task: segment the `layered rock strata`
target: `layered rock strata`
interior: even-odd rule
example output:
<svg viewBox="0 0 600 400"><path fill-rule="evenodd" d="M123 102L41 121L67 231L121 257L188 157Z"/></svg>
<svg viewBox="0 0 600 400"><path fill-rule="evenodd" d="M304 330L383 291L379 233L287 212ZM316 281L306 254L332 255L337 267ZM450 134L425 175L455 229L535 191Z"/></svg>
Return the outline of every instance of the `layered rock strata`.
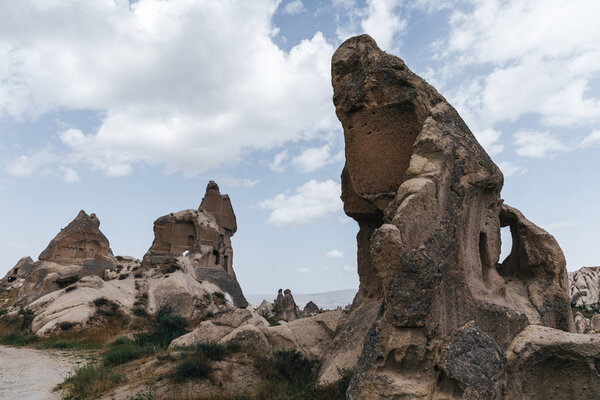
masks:
<svg viewBox="0 0 600 400"><path fill-rule="evenodd" d="M347 394L350 400L399 398L408 399L501 399L505 396L507 365L505 353L514 338L529 325L537 324L565 331L573 329L564 256L552 236L526 219L519 211L504 204L500 196L503 176L457 113L436 90L408 69L402 60L381 51L369 36L363 35L344 41L332 58L332 79L336 112L343 126L346 148L346 164L342 173L342 198L346 214L358 221L358 268L360 287L348 316L338 326L331 350L321 370L321 382L335 379L334 369L357 365ZM510 226L513 242L512 253L503 263L499 263L501 226Z"/></svg>

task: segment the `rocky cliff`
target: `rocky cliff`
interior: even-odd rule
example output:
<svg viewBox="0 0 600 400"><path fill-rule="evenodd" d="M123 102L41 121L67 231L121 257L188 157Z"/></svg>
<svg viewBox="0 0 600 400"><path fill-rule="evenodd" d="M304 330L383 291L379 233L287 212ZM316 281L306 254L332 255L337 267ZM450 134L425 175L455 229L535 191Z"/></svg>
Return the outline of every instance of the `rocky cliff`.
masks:
<svg viewBox="0 0 600 400"><path fill-rule="evenodd" d="M403 61L380 50L372 38L363 35L346 40L332 58L332 79L336 112L344 130L346 162L342 175L342 196L345 212L358 222L358 268L360 288L349 314L338 326L332 347L321 371L321 382L334 381L336 368L356 366L348 392L348 399L492 399L517 398L508 395L514 386L506 384L523 380L521 364L527 362L529 375L540 379L543 373L536 370L553 357L563 360L557 351L570 340L568 332L573 330L564 255L552 236L526 219L519 211L503 203L500 194L503 183L502 173L482 148L459 115L436 90L408 69ZM552 331L553 347L537 353L535 360L514 357L507 361L507 351L517 336L529 326L546 326ZM511 254L500 263L500 228L504 226L510 226L513 243ZM579 398L571 390L559 391L556 398ZM580 374L579 383L594 374Z"/></svg>

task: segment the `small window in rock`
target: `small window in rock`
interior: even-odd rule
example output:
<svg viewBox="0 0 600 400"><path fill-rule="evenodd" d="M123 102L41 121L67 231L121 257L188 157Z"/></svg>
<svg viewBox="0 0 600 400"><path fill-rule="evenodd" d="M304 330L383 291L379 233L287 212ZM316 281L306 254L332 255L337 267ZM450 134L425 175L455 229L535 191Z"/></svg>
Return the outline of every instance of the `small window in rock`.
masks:
<svg viewBox="0 0 600 400"><path fill-rule="evenodd" d="M228 257L226 254L224 257L224 264L223 264L225 268L228 268L229 264L228 263Z"/></svg>
<svg viewBox="0 0 600 400"><path fill-rule="evenodd" d="M195 237L193 235L189 235L188 238L188 242L191 244L195 242Z"/></svg>
<svg viewBox="0 0 600 400"><path fill-rule="evenodd" d="M501 246L500 263L503 263L510 254L512 250L512 236L509 225L501 228Z"/></svg>
<svg viewBox="0 0 600 400"><path fill-rule="evenodd" d="M19 274L18 273L19 268L15 268L13 274L15 275Z"/></svg>
<svg viewBox="0 0 600 400"><path fill-rule="evenodd" d="M220 264L220 253L219 255L218 251L214 250L213 253L215 256L215 264L218 265Z"/></svg>

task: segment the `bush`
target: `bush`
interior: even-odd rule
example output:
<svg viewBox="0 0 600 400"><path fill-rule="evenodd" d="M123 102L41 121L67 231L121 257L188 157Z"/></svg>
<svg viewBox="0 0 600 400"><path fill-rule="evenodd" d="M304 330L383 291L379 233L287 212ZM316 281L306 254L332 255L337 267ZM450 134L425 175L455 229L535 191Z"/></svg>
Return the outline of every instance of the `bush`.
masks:
<svg viewBox="0 0 600 400"><path fill-rule="evenodd" d="M179 315L173 315L171 307L167 305L160 308L155 317L155 326L153 330L145 334L140 335L136 339L140 345L152 344L165 349L171 342L174 339L181 336L187 332L188 323L186 319Z"/></svg>
<svg viewBox="0 0 600 400"><path fill-rule="evenodd" d="M223 359L228 352L226 346L222 344L214 342L203 342L197 344L196 347L195 352L208 358L212 360L218 361Z"/></svg>
<svg viewBox="0 0 600 400"><path fill-rule="evenodd" d="M64 398L79 399L86 399L99 397L107 392L110 388L123 382L125 378L120 374L113 373L110 369L100 364L91 363L77 369L60 384L57 387L57 389L64 389L68 395Z"/></svg>
<svg viewBox="0 0 600 400"><path fill-rule="evenodd" d="M22 318L21 326L21 330L31 331L31 325L35 315L34 315L33 311L29 309L25 309L21 307L18 313Z"/></svg>
<svg viewBox="0 0 600 400"><path fill-rule="evenodd" d="M118 280L123 280L127 278L128 278L129 274L127 273L123 273L119 275Z"/></svg>
<svg viewBox="0 0 600 400"><path fill-rule="evenodd" d="M184 381L192 379L200 379L208 377L211 371L210 365L205 361L201 359L192 358L181 361L176 367L174 372L174 376L176 380L180 381Z"/></svg>
<svg viewBox="0 0 600 400"><path fill-rule="evenodd" d="M69 349L77 347L79 345L76 343L71 342L64 340L53 340L55 341L50 341L45 343L38 347L41 347L39 348L52 349Z"/></svg>
<svg viewBox="0 0 600 400"><path fill-rule="evenodd" d="M126 363L156 353L155 348L149 345L141 346L134 342L113 346L113 349L105 354L104 359L107 364L118 365Z"/></svg>
<svg viewBox="0 0 600 400"><path fill-rule="evenodd" d="M132 311L134 315L140 317L144 317L148 316L148 314L144 307L135 306Z"/></svg>
<svg viewBox="0 0 600 400"><path fill-rule="evenodd" d="M0 340L0 344L4 345L15 346L24 346L33 342L38 338L35 334L24 332L12 332L3 336Z"/></svg>

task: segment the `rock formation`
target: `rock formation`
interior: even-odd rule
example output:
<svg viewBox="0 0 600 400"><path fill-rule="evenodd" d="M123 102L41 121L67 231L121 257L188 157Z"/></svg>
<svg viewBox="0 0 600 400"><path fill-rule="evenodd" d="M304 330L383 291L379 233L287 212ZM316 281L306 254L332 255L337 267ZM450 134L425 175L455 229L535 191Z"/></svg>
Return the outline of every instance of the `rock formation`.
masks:
<svg viewBox="0 0 600 400"><path fill-rule="evenodd" d="M304 318L272 327L259 313L246 309L234 309L219 314L213 319L201 322L199 326L189 333L176 339L171 343L171 347L190 346L200 342L219 342L226 343L232 341L252 346L261 351L295 349L311 359L322 360L326 354L342 313L341 311L328 311L308 318Z"/></svg>
<svg viewBox="0 0 600 400"><path fill-rule="evenodd" d="M278 320L282 320L288 322L293 321L299 318L299 311L297 306L291 293L290 289L283 290L279 289L277 298L273 301L273 309L274 317Z"/></svg>
<svg viewBox="0 0 600 400"><path fill-rule="evenodd" d="M61 230L39 257L39 261L33 263L30 258L22 259L5 278L7 281L11 280L11 273L16 273L21 281L17 304L22 306L26 305L47 294L66 287L76 282L83 277L93 275L103 279L106 271L116 266L117 262L109 246L109 242L99 228L100 222L95 214L88 215L83 209L71 223Z"/></svg>
<svg viewBox="0 0 600 400"><path fill-rule="evenodd" d="M577 307L585 309L589 311L600 310L600 267L584 267L568 274L571 303L572 307Z"/></svg>
<svg viewBox="0 0 600 400"><path fill-rule="evenodd" d="M343 126L346 146L346 164L342 173L342 196L345 212L358 222L358 268L360 287L348 316L338 326L332 347L321 370L321 383L334 380L336 368L356 366L348 392L348 399L502 399L505 395L507 367L505 353L514 338L529 325L535 324L566 331L573 329L564 256L553 237L529 221L517 210L504 204L500 196L503 176L457 113L436 90L408 69L402 60L381 51L369 36L363 35L346 40L332 58L332 81L337 115ZM510 226L513 243L512 252L503 263L499 263L501 226Z"/></svg>
<svg viewBox="0 0 600 400"><path fill-rule="evenodd" d="M92 259L102 259L110 261L114 260L113 254L109 246L109 242L99 228L100 222L95 214L88 215L85 211L81 210L76 218L66 227L51 241L46 249L38 257L40 261L48 261L60 264L74 264L81 265L85 260Z"/></svg>
<svg viewBox="0 0 600 400"><path fill-rule="evenodd" d="M309 301L305 306L303 310L304 314L318 313L320 310L318 306L312 301Z"/></svg>
<svg viewBox="0 0 600 400"><path fill-rule="evenodd" d="M0 282L0 287L7 289L18 288L22 287L25 280L33 270L35 262L29 257L22 257L17 263L6 275Z"/></svg>
<svg viewBox="0 0 600 400"><path fill-rule="evenodd" d="M231 243L231 238L237 229L236 221L229 197L220 194L218 186L214 181L210 181L206 189L206 193L198 210L189 209L166 215L156 220L154 224L155 239L151 247L144 257L142 267L147 270L166 271L184 270L199 281L208 281L216 285L229 294L237 307L245 308L248 304L237 281L233 268L233 251Z"/></svg>

